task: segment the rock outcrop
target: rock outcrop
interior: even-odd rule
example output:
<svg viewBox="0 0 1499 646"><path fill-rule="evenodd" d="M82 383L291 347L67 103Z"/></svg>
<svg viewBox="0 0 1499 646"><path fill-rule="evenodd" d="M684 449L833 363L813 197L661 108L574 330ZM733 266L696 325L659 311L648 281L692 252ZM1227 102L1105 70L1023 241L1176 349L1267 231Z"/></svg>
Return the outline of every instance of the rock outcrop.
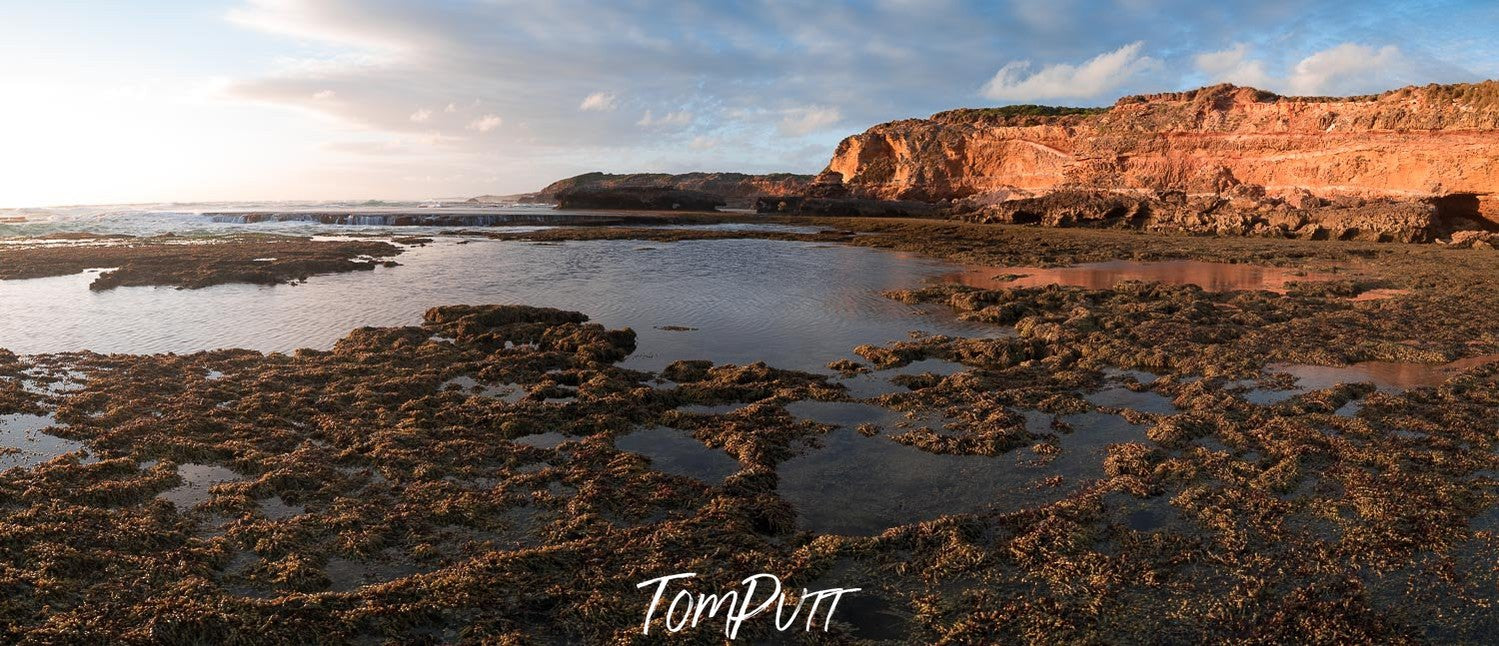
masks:
<svg viewBox="0 0 1499 646"><path fill-rule="evenodd" d="M557 209L576 209L681 211L714 211L725 203L720 196L706 192L658 187L618 187L606 188L591 186L584 186L565 189L557 194Z"/></svg>
<svg viewBox="0 0 1499 646"><path fill-rule="evenodd" d="M963 219L987 223L1030 224L1059 227L1102 227L1234 236L1259 236L1387 242L1430 242L1451 233L1455 228L1440 217L1438 208L1426 202L1405 200L1367 200L1351 198L1309 208L1296 208L1281 200L1242 196L1190 195L1176 190L1147 193L1069 189L1060 189L1040 196L991 201L972 197L955 201L948 214Z"/></svg>
<svg viewBox="0 0 1499 646"><path fill-rule="evenodd" d="M755 210L759 213L856 217L932 217L941 215L942 207L928 202L904 200L885 200L843 197L786 197L764 197L756 199Z"/></svg>
<svg viewBox="0 0 1499 646"><path fill-rule="evenodd" d="M1130 223L1152 227L1275 233L1306 232L1335 237L1375 235L1389 239L1426 240L1454 229L1499 227L1499 80L1485 83L1410 87L1375 95L1342 98L1285 97L1250 88L1221 85L1185 92L1126 97L1105 109L1046 108L1031 106L942 112L929 118L885 123L841 141L828 167L856 197L937 201L961 199L954 212L971 219L1069 224Z"/></svg>
<svg viewBox="0 0 1499 646"><path fill-rule="evenodd" d="M613 174L594 172L556 181L534 194L522 198L521 202L536 203L555 203L564 191L583 188L603 189L638 188L661 188L702 192L720 196L728 203L747 206L756 198L766 196L802 195L807 193L814 180L814 176L783 173L757 175L738 173L707 173L665 174L659 173Z"/></svg>

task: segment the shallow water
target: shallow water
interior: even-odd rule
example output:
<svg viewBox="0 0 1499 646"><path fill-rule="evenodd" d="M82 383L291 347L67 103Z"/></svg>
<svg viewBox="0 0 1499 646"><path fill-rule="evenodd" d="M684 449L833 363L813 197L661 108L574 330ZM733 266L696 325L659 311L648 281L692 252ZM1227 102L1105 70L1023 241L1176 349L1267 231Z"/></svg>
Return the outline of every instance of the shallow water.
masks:
<svg viewBox="0 0 1499 646"><path fill-rule="evenodd" d="M1345 383L1368 382L1375 384L1381 391L1394 392L1419 387L1435 387L1465 371L1498 361L1499 355L1485 355L1463 359L1444 364L1407 363L1375 361L1363 362L1345 366L1321 366L1276 364L1266 367L1267 372L1286 372L1296 377L1298 389L1289 391L1261 391L1274 394L1268 397L1272 400L1281 400L1300 392L1323 389Z"/></svg>
<svg viewBox="0 0 1499 646"><path fill-rule="evenodd" d="M305 506L286 502L278 494L269 498L260 501L262 512L269 518L273 520L286 520L306 513Z"/></svg>
<svg viewBox="0 0 1499 646"><path fill-rule="evenodd" d="M568 440L567 436L555 431L546 432L528 435L513 439L512 442L519 444L536 448L550 449L558 446Z"/></svg>
<svg viewBox="0 0 1499 646"><path fill-rule="evenodd" d="M1001 289L1013 287L1032 287L1056 284L1084 287L1091 289L1108 289L1123 281L1138 281L1197 285L1208 291L1263 290L1283 292L1288 282L1323 279L1331 277L1300 270L1256 265L1182 260L1148 262L1120 260L1050 268L1024 267L991 268L985 267L971 268L941 277L941 281L961 284L988 289Z"/></svg>
<svg viewBox="0 0 1499 646"><path fill-rule="evenodd" d="M1148 391L1136 392L1123 387L1107 387L1095 392L1086 394L1085 399L1094 405L1115 408L1126 408L1149 413L1166 414L1175 413L1177 409L1169 398L1154 392Z"/></svg>
<svg viewBox="0 0 1499 646"><path fill-rule="evenodd" d="M795 417L819 423L853 428L864 424L884 425L893 423L903 417L902 413L871 404L856 402L807 401L796 401L785 406L786 411Z"/></svg>
<svg viewBox="0 0 1499 646"><path fill-rule="evenodd" d="M943 377L950 376L971 369L965 365L936 358L929 358L912 362L902 367L863 373L836 380L846 387L849 395L858 398L870 398L892 393L907 392L906 388L892 382L893 377L905 375L920 375L928 373Z"/></svg>
<svg viewBox="0 0 1499 646"><path fill-rule="evenodd" d="M82 443L42 432L55 424L52 415L13 414L0 416L0 449L15 449L0 453L0 470L16 467L30 467L85 448Z"/></svg>
<svg viewBox="0 0 1499 646"><path fill-rule="evenodd" d="M447 391L455 388L459 391L474 396L499 400L512 404L516 403L528 396L528 391L521 385L512 383L496 384L482 384L472 377L466 376L460 376L439 384L438 391Z"/></svg>
<svg viewBox="0 0 1499 646"><path fill-rule="evenodd" d="M188 511L211 496L210 488L215 485L242 479L245 477L226 467L217 465L193 463L183 463L178 466L178 473L184 483L158 495L159 498L172 502L179 511Z"/></svg>
<svg viewBox="0 0 1499 646"><path fill-rule="evenodd" d="M621 436L615 440L616 447L622 451L639 453L650 458L652 469L666 473L694 478L711 485L717 485L740 468L739 462L721 450L709 448L683 431L666 427L652 427Z"/></svg>
<svg viewBox="0 0 1499 646"><path fill-rule="evenodd" d="M797 509L799 527L813 532L852 535L875 535L889 528L950 514L986 511L1006 512L1061 499L1085 482L1103 476L1102 463L1108 445L1143 439L1144 426L1134 425L1117 416L1096 412L1063 417L1076 430L1058 437L1061 454L1046 463L1033 463L1034 456L1025 449L994 457L933 454L880 436L866 437L845 426L821 437L822 446L780 464L779 494ZM1035 432L1046 432L1045 415L1027 415ZM1050 487L1040 481L1051 476L1062 476L1062 484Z"/></svg>
<svg viewBox="0 0 1499 646"><path fill-rule="evenodd" d="M684 241L642 249L638 241L572 242L548 245L480 240L461 245L447 239L400 255L401 267L314 277L300 286L223 285L195 291L138 286L91 293L89 275L0 282L0 302L7 303L7 315L0 318L0 346L24 354L88 349L103 352L146 353L240 347L264 351L288 351L301 347L325 348L356 327L415 324L427 308L447 304L520 303L577 310L610 327L630 326L638 333L638 350L624 365L654 371L677 359L698 358L731 363L765 362L783 368L823 371L828 361L848 357L853 346L905 337L909 331L974 335L994 332L993 326L959 321L941 308L901 304L881 296L880 291L913 285L955 269L952 264L869 249L762 240ZM665 325L697 328L687 332L659 330Z"/></svg>

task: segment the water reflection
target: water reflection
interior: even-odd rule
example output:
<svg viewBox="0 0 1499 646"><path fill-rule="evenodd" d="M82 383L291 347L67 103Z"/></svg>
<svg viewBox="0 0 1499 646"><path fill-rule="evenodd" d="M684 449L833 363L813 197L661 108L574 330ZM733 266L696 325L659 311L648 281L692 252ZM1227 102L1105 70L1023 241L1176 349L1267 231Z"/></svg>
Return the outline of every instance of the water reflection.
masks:
<svg viewBox="0 0 1499 646"><path fill-rule="evenodd" d="M902 367L867 372L836 380L846 387L849 395L858 398L872 398L887 394L907 391L908 389L893 382L893 378L904 375L911 376L926 374L931 374L941 377L946 377L966 371L970 368L962 364L935 358L928 358L912 362Z"/></svg>
<svg viewBox="0 0 1499 646"><path fill-rule="evenodd" d="M186 511L207 500L211 495L210 488L218 484L242 479L241 475L230 469L219 465L192 463L184 463L178 466L178 473L184 483L157 496L160 498L172 502L179 511Z"/></svg>
<svg viewBox="0 0 1499 646"><path fill-rule="evenodd" d="M836 402L807 400L794 402L785 406L786 411L797 418L809 420L819 423L847 427L855 427L865 424L874 424L879 425L892 423L902 418L904 414L875 405L855 402Z"/></svg>
<svg viewBox="0 0 1499 646"><path fill-rule="evenodd" d="M1087 413L1063 417L1074 430L1057 438L1062 452L1050 461L1038 461L1025 450L997 457L934 454L881 437L864 437L852 428L842 427L821 437L821 447L790 459L780 465L779 494L797 509L800 528L815 532L851 535L875 535L889 528L953 514L990 510L1004 512L1055 501L1075 491L1081 483L1103 477L1102 461L1110 444L1142 440L1145 428L1111 414ZM1046 432L1045 415L1032 415L1037 432ZM1060 486L1044 485L1043 480L1061 475Z"/></svg>
<svg viewBox="0 0 1499 646"><path fill-rule="evenodd" d="M739 462L720 450L709 448L682 431L665 427L654 427L635 432L615 439L615 444L618 449L642 454L650 458L652 469L666 473L694 478L715 486L739 469Z"/></svg>
<svg viewBox="0 0 1499 646"><path fill-rule="evenodd" d="M1001 289L1013 287L1033 287L1057 284L1096 289L1108 289L1123 281L1138 281L1196 285L1210 291L1264 290L1284 293L1288 282L1330 279L1330 275L1310 273L1302 270L1255 265L1182 260L1148 262L1120 260L1050 268L1026 267L974 267L938 278L940 282L955 283L988 289Z"/></svg>
<svg viewBox="0 0 1499 646"><path fill-rule="evenodd" d="M233 347L286 352L300 347L325 348L357 326L415 324L430 306L460 303L521 303L577 310L610 327L631 326L638 334L638 351L625 362L627 367L654 371L679 358L700 358L722 363L764 362L782 368L819 371L857 345L904 337L910 331L971 336L994 331L992 326L961 321L943 308L902 304L883 297L882 290L906 287L955 269L953 264L870 249L750 239L675 242L650 253L635 253L636 241L571 242L553 245L475 240L465 245L445 239L400 255L401 267L316 277L298 286L223 285L199 290L137 287L91 292L85 275L0 282L0 301L8 305L0 322L0 346L22 354L87 350L129 353L178 352ZM656 329L667 325L698 328L691 334Z"/></svg>
<svg viewBox="0 0 1499 646"><path fill-rule="evenodd" d="M1499 355L1485 355L1463 359L1444 364L1430 364L1374 361L1358 363L1346 366L1321 366L1290 364L1275 364L1267 367L1267 372L1286 372L1296 377L1298 390L1280 391L1276 393L1291 393L1277 399L1283 399L1300 392L1323 389L1345 383L1372 382L1382 391L1393 392L1424 386L1434 387L1461 373L1499 360Z"/></svg>
<svg viewBox="0 0 1499 646"><path fill-rule="evenodd" d="M85 448L82 443L42 432L54 424L54 418L50 415L13 414L0 416L0 470L16 467L30 467ZM84 464L95 460L91 456L83 460Z"/></svg>

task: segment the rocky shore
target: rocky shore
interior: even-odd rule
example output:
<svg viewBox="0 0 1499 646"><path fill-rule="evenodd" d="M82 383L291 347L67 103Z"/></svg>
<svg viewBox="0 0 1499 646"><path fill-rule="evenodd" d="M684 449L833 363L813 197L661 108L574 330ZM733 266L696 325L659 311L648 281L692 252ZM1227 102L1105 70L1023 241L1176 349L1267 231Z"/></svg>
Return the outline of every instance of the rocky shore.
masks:
<svg viewBox="0 0 1499 646"><path fill-rule="evenodd" d="M0 639L10 642L456 641L600 643L638 638L645 599L634 585L667 572L699 572L705 590L725 589L748 572L771 572L794 586L865 585L823 637L843 643L1029 641L1092 641L1477 641L1498 628L1491 556L1499 546L1495 406L1499 406L1499 364L1474 364L1434 387L1392 391L1358 383L1289 391L1280 363L1437 362L1498 352L1499 255L1426 246L1138 235L1118 231L1005 227L951 221L831 218L857 244L1033 265L1124 257L1182 257L1274 263L1320 273L1360 260L1340 281L1295 285L1285 294L1131 282L1104 289L1057 286L989 289L917 284L888 294L898 301L932 303L1015 332L982 338L917 337L860 347L835 369L852 376L940 360L956 371L913 371L888 393L860 398L838 379L763 366L680 361L653 375L618 367L635 348L635 332L595 325L582 313L512 305L435 307L415 326L355 329L330 350L275 354L228 350L176 355L0 355L0 420L47 414L54 434L88 447L29 468L0 472L0 523L4 536ZM930 456L1005 461L994 469L1089 461L1073 444L1102 441L1107 449L1085 473L1035 481L1041 502L900 524L872 535L808 532L786 490L787 467L848 432L789 412L806 401L860 403L897 412L896 420L856 438ZM676 474L625 446L642 427L681 437L731 465L719 480ZM1377 286L1410 289L1397 299L1361 302L1346 297ZM741 639L775 639L768 623L749 622ZM597 236L608 228L580 227L527 234ZM1129 436L1095 439L1100 419ZM640 239L674 230L630 229Z"/></svg>

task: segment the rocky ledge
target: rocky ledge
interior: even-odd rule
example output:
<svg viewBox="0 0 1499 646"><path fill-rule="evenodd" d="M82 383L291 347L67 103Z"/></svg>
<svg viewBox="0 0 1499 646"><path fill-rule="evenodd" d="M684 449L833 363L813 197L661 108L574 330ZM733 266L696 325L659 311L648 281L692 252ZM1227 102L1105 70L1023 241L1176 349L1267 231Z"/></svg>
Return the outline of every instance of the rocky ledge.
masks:
<svg viewBox="0 0 1499 646"><path fill-rule="evenodd" d="M606 209L672 211L716 211L717 207L725 205L724 199L718 195L697 191L657 187L619 187L615 188L575 187L561 191L557 196L557 209Z"/></svg>
<svg viewBox="0 0 1499 646"><path fill-rule="evenodd" d="M957 218L982 223L1031 224L1059 227L1104 227L1201 234L1395 242L1433 242L1451 235L1463 225L1442 218L1438 208L1426 202L1353 198L1343 198L1335 202L1310 201L1297 203L1248 191L1234 191L1224 195L1190 195L1180 191L1131 192L1063 189L1035 197L996 199L992 196L977 196L955 201L948 213Z"/></svg>
<svg viewBox="0 0 1499 646"><path fill-rule="evenodd" d="M1441 238L1457 230L1499 230L1499 80L1485 83L1410 87L1375 95L1341 98L1280 96L1251 88L1220 85L1187 92L1125 97L1109 108L1085 109L1030 106L955 111L879 125L841 141L828 168L855 197L955 202L954 215L983 222L1028 222L1058 226L1123 226L1211 233L1423 241Z"/></svg>
<svg viewBox="0 0 1499 646"><path fill-rule="evenodd" d="M842 216L855 217L932 217L940 215L943 210L940 206L926 202L905 200L886 200L840 197L763 197L755 201L755 210L759 213L774 213L792 215Z"/></svg>

